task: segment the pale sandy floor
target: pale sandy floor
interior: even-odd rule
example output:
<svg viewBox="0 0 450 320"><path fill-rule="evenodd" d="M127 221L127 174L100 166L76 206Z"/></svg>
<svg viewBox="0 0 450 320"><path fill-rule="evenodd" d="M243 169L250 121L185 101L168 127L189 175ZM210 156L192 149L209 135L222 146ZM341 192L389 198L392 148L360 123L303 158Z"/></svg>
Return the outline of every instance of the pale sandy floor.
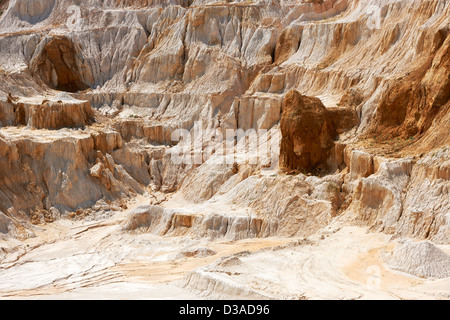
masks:
<svg viewBox="0 0 450 320"><path fill-rule="evenodd" d="M340 226L331 227L295 245L297 239L274 238L231 241L224 239L213 240L189 237L163 237L145 233L131 234L120 231L120 224L133 208L150 201L144 197L139 197L129 204L129 210L117 213L107 220L86 222L62 220L45 226L36 238L29 239L24 242L25 249L9 254L0 266L0 298L5 299L178 299L230 298L245 299L246 295L232 296L226 291L232 287L246 286L251 290L268 298L285 299L301 298L316 299L347 299L448 298L450 281L430 281L391 271L383 264L381 252L390 250L389 235L368 233L363 228ZM228 285L212 293L198 283L183 288L190 271L207 278L211 276ZM178 258L178 253L186 248L207 247L215 251L215 255L198 258ZM239 264L228 269L216 263L221 259L245 251L249 252L239 257ZM167 205L181 204L176 199Z"/></svg>

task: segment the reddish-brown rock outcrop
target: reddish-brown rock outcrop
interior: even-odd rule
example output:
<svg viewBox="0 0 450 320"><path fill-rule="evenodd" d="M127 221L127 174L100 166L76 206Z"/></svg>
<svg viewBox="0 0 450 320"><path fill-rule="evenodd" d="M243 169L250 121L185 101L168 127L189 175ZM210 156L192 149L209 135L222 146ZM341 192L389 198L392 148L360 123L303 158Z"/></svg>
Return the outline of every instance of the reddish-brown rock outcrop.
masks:
<svg viewBox="0 0 450 320"><path fill-rule="evenodd" d="M318 98L305 96L301 95L298 91L293 90L286 94L280 125L282 136L280 154L280 166L285 169L289 170L311 171L315 169L323 168L333 146L333 140L336 134L329 113Z"/></svg>
<svg viewBox="0 0 450 320"><path fill-rule="evenodd" d="M88 87L83 81L77 66L77 57L75 53L74 45L71 40L64 36L55 36L49 40L37 54L35 58L31 61L31 70L41 78L49 87L60 90L72 92L87 89Z"/></svg>

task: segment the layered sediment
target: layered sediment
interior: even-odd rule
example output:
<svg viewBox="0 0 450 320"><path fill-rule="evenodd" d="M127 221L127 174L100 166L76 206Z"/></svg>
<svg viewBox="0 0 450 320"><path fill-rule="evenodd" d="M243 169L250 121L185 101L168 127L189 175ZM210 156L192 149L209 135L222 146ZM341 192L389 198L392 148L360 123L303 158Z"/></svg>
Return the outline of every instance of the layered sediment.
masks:
<svg viewBox="0 0 450 320"><path fill-rule="evenodd" d="M338 0L312 1L221 1L209 0L133 1L52 1L0 0L0 268L7 273L0 295L42 294L54 280L57 295L97 286L105 272L105 283L116 278L125 283L147 268L159 276L158 262L177 271L164 279L173 291L191 297L248 298L324 298L417 297L448 298L448 271L445 267L450 242L450 19L450 2L443 0L415 1L404 0L362 1ZM80 274L66 269L53 279L37 274L30 288L17 282L8 289L7 281L20 278L30 260L40 265L48 256L58 271L58 264L73 258L53 256L51 245L61 246L84 238ZM385 287L366 289L366 269L374 265L380 267ZM285 277L270 264L263 263L272 257L284 267ZM145 254L150 241L164 253ZM77 275L70 284L58 279L71 279L69 275ZM248 253L241 253L241 244L250 248ZM38 249L43 261L33 256ZM158 283L153 277L145 283ZM405 272L401 277L392 270Z"/></svg>

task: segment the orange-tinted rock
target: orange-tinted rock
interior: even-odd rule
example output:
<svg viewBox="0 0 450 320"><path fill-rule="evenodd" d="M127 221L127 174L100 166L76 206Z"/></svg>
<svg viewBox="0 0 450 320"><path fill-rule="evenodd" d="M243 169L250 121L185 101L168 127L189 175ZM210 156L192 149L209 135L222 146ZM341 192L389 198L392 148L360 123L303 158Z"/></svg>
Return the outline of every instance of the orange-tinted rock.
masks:
<svg viewBox="0 0 450 320"><path fill-rule="evenodd" d="M95 118L94 111L88 101L75 100L55 101L45 100L27 101L11 102L9 108L13 116L14 120L10 121L10 124L23 125L36 129L51 129L72 128L83 127L91 124L95 122ZM7 121L4 122L8 125Z"/></svg>
<svg viewBox="0 0 450 320"><path fill-rule="evenodd" d="M338 107L334 108L327 109L330 115L330 118L334 128L335 128L337 133L340 134L345 132L353 128L358 125L359 125L360 121L358 116L354 108L348 107Z"/></svg>
<svg viewBox="0 0 450 320"><path fill-rule="evenodd" d="M318 98L305 96L296 91L291 91L285 96L284 106L281 119L281 131L282 135L280 155L280 167L286 169L290 170L311 171L317 168L324 167L334 143L333 141L336 135L329 113Z"/></svg>
<svg viewBox="0 0 450 320"><path fill-rule="evenodd" d="M370 132L377 134L386 139L399 136L405 138L426 133L433 124L435 118L441 119L446 115L450 101L450 33L442 29L435 34L430 36L430 42L428 47L432 51L428 57L419 67L414 69L404 77L397 79L387 91L383 99L379 103L375 117L370 128Z"/></svg>
<svg viewBox="0 0 450 320"><path fill-rule="evenodd" d="M278 39L275 51L275 63L281 63L287 60L290 56L296 52L299 46L301 39L301 35L302 29L298 25L293 27L289 27L284 30L283 31Z"/></svg>
<svg viewBox="0 0 450 320"><path fill-rule="evenodd" d="M77 66L74 46L71 40L64 36L56 36L48 42L40 53L31 62L31 68L34 73L40 76L43 81L50 87L56 89L64 91L75 92L81 90L87 89L88 87L83 81Z"/></svg>

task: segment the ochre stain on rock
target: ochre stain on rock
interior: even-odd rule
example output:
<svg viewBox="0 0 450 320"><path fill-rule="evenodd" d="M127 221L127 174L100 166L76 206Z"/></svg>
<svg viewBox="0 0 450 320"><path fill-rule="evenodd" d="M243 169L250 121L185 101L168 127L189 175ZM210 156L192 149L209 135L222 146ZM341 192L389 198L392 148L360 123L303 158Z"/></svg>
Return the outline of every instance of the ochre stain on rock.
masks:
<svg viewBox="0 0 450 320"><path fill-rule="evenodd" d="M293 90L286 94L283 111L280 123L282 136L280 154L280 166L285 169L305 171L311 171L324 164L330 153L330 151L334 144L333 140L336 135L329 113L322 103L318 98L301 95L298 91Z"/></svg>
<svg viewBox="0 0 450 320"><path fill-rule="evenodd" d="M36 58L32 60L31 68L35 74L39 75L42 80L51 88L63 91L74 92L87 89L88 87L83 81L77 66L76 61L77 57L75 52L74 45L71 40L64 36L56 36L48 42Z"/></svg>

